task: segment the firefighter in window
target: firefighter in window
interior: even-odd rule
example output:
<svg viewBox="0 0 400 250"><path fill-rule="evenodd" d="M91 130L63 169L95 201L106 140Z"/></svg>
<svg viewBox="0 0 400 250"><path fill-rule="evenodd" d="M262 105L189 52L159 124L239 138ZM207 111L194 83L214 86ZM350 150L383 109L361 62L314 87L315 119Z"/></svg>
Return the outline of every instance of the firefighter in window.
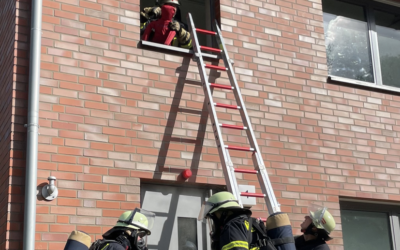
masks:
<svg viewBox="0 0 400 250"><path fill-rule="evenodd" d="M182 22L181 17L181 12L179 6L180 5L179 0L165 0L161 6L148 7L144 8L141 14L141 32L142 40L155 42L178 47L190 49L192 46L192 42L190 34L187 30L187 25Z"/></svg>
<svg viewBox="0 0 400 250"><path fill-rule="evenodd" d="M65 250L148 250L147 245L147 235L151 234L151 229L154 223L155 215L154 213L142 209L136 208L135 210L124 212L119 218L115 226L103 234L103 239L96 240L94 243L90 244L91 241L91 237L85 233L80 231L73 231L70 236L64 249Z"/></svg>

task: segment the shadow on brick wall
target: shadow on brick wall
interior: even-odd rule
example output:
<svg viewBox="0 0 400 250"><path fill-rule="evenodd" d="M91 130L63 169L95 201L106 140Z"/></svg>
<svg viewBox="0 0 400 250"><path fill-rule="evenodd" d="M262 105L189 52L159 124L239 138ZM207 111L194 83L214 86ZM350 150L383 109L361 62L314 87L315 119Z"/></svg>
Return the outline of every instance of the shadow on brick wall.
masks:
<svg viewBox="0 0 400 250"><path fill-rule="evenodd" d="M190 169L192 172L192 177L189 178L188 182L194 182L197 175L206 130L208 119L208 112L206 100L204 100L202 110L183 108L179 107L185 84L188 84L202 87L202 82L186 79L191 57L184 57L181 66L176 69L176 73L179 73L178 81L176 85L175 92L171 106L160 149L157 162L157 171L154 175L154 179L161 179L162 173L166 171L170 173L180 173L184 170L180 168L172 168L165 165L170 144L172 142L195 144L193 155L191 162ZM173 131L177 116L179 112L200 115L200 120L196 139L177 137L173 136ZM208 82L214 82L221 75L216 70L212 70L209 75ZM178 182L184 182L185 180L180 174L177 179ZM214 61L212 65L218 65L218 61Z"/></svg>

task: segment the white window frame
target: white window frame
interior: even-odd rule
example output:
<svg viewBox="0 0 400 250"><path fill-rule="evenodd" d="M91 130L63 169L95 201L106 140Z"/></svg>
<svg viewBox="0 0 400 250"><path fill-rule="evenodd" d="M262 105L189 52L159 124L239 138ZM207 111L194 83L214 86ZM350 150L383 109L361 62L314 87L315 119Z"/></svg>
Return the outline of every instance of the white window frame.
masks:
<svg viewBox="0 0 400 250"><path fill-rule="evenodd" d="M392 250L400 250L400 203L380 202L371 201L365 200L340 199L340 210L364 211L367 212L379 212L388 214L391 232ZM346 237L344 234L342 238Z"/></svg>
<svg viewBox="0 0 400 250"><path fill-rule="evenodd" d="M374 83L356 80L348 78L341 77L330 75L328 75L328 78L333 81L342 82L348 83L361 86L365 86L379 89L392 91L400 93L400 87L395 87L384 85L382 79L380 59L379 53L378 40L378 36L376 30L374 10L378 10L382 11L396 14L400 14L400 4L392 2L388 0L374 0L376 1L368 0L339 0L339 1L360 6L364 8L365 16L367 21L368 33L368 43L370 47L372 66L373 64Z"/></svg>

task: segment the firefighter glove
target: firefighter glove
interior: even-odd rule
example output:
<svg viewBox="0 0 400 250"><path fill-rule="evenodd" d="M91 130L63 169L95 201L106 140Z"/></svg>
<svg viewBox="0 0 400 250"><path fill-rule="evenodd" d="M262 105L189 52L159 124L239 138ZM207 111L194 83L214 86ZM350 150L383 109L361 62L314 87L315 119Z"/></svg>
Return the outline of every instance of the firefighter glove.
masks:
<svg viewBox="0 0 400 250"><path fill-rule="evenodd" d="M170 29L179 33L179 32L181 28L181 26L179 22L174 20L175 21L171 21L169 25L169 27Z"/></svg>
<svg viewBox="0 0 400 250"><path fill-rule="evenodd" d="M141 15L147 19L154 19L152 18L158 19L161 15L161 8L157 6L158 7L148 7L144 8L142 12L141 11Z"/></svg>
<svg viewBox="0 0 400 250"><path fill-rule="evenodd" d="M186 31L183 27L180 27L180 29L177 33L177 35L179 43L184 44L188 44L190 41L190 33Z"/></svg>

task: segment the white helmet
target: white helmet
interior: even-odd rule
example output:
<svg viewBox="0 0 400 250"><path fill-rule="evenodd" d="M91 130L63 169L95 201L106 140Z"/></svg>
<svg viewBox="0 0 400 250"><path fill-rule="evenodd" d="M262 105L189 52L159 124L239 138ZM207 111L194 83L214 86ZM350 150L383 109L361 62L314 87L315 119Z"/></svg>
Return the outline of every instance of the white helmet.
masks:
<svg viewBox="0 0 400 250"><path fill-rule="evenodd" d="M179 0L164 0L163 3L164 4L169 4L179 6L180 5Z"/></svg>

